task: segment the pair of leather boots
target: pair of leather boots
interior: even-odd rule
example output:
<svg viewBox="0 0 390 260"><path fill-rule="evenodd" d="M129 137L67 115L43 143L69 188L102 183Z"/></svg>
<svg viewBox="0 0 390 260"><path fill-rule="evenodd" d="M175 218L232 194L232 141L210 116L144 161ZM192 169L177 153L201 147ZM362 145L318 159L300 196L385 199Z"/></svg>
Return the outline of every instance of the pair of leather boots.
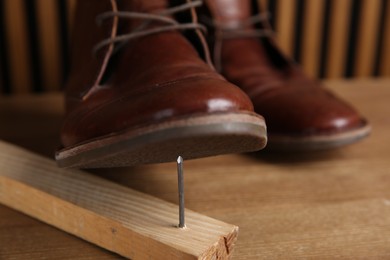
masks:
<svg viewBox="0 0 390 260"><path fill-rule="evenodd" d="M282 150L307 150L331 148L354 142L366 136L370 130L366 121L350 106L326 90L315 81L304 75L300 68L280 52L274 40L265 14L257 14L250 0L208 0L202 5L201 1L135 0L81 0L78 4L75 20L71 72L66 88L66 117L61 133L62 149L57 152L56 156L59 166L85 168L122 166L173 161L180 155L187 159L230 153L256 151L264 148L267 142L267 132L264 117L267 121L270 148Z"/></svg>

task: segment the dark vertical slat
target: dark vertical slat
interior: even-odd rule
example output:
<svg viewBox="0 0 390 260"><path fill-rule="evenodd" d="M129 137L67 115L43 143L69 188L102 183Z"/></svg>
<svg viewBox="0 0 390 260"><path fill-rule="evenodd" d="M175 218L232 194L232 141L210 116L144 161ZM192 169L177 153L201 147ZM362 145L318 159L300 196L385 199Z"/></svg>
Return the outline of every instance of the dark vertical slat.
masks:
<svg viewBox="0 0 390 260"><path fill-rule="evenodd" d="M295 20L295 30L294 37L295 35L294 42L294 59L299 63L301 60L302 43L303 37L303 25L304 21L303 19L305 11L305 0L299 0L296 2L297 6L296 10L297 14Z"/></svg>
<svg viewBox="0 0 390 260"><path fill-rule="evenodd" d="M2 68L1 57L0 58L0 92L2 93L4 92L3 87L4 86L3 79L3 72Z"/></svg>
<svg viewBox="0 0 390 260"><path fill-rule="evenodd" d="M267 8L269 13L271 14L270 23L273 29L274 27L275 29L276 13L278 1L276 0L269 0Z"/></svg>
<svg viewBox="0 0 390 260"><path fill-rule="evenodd" d="M320 78L324 78L326 74L327 62L328 51L329 43L330 23L330 19L332 7L332 4L333 0L326 0L325 4L324 17L322 32L322 38L321 45L320 49L321 49L320 57L320 61L318 74Z"/></svg>
<svg viewBox="0 0 390 260"><path fill-rule="evenodd" d="M69 53L69 41L68 36L69 34L68 29L69 31L68 24L68 12L66 4L66 0L58 0L57 3L57 8L59 23L59 29L60 45L61 43L60 49L61 53L60 54L62 62L62 76L63 74L62 82L64 83L68 75L69 69Z"/></svg>
<svg viewBox="0 0 390 260"><path fill-rule="evenodd" d="M361 0L354 0L352 5L351 20L350 24L348 46L346 56L346 60L345 77L350 78L354 76L355 61L356 57L355 58L356 48L356 42L358 38L359 23L359 19L361 10L362 3Z"/></svg>
<svg viewBox="0 0 390 260"><path fill-rule="evenodd" d="M0 0L0 62L1 66L0 67L1 71L0 76L0 82L1 92L5 94L10 94L12 91L12 84L10 74L9 62L8 51L6 40L5 24L4 17L5 17L4 10L4 4L3 0Z"/></svg>
<svg viewBox="0 0 390 260"><path fill-rule="evenodd" d="M28 43L30 56L32 77L33 82L32 86L33 88L33 92L40 92L44 91L42 78L41 59L41 55L39 45L39 40L37 23L36 12L36 0L25 0L24 2L26 11L27 19L27 30L29 42Z"/></svg>
<svg viewBox="0 0 390 260"><path fill-rule="evenodd" d="M381 3L381 9L379 27L377 38L377 46L375 56L375 61L372 73L373 76L377 77L380 75L381 57L381 52L383 48L383 40L385 32L385 25L386 19L390 19L390 14L387 14L386 12L389 2L388 0L382 0Z"/></svg>

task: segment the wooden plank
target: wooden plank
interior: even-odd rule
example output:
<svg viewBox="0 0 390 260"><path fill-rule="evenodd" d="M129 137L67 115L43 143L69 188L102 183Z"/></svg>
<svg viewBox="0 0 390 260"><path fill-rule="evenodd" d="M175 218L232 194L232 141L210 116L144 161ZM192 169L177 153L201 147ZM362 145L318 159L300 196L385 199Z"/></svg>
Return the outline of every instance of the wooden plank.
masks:
<svg viewBox="0 0 390 260"><path fill-rule="evenodd" d="M384 33L382 48L381 52L380 71L380 76L390 77L390 14L390 4L388 1L387 6L385 13L387 14L385 18Z"/></svg>
<svg viewBox="0 0 390 260"><path fill-rule="evenodd" d="M381 0L371 0L369 1L362 1L362 8L361 15L359 21L359 34L357 43L356 54L356 64L354 74L357 77L367 77L372 76L375 60L375 55L377 39L377 35L379 31L380 10L381 4Z"/></svg>
<svg viewBox="0 0 390 260"><path fill-rule="evenodd" d="M24 7L23 0L4 0L5 17L7 45L9 53L11 81L13 84L13 92L17 94L30 92L32 75L31 76L30 64L29 47L28 49L29 40L27 36L26 19L26 15Z"/></svg>
<svg viewBox="0 0 390 260"><path fill-rule="evenodd" d="M294 27L294 21L296 13L296 0L279 0L278 3L276 13L275 29L277 33L277 37L280 47L287 55L292 56L293 52L293 43L295 30Z"/></svg>
<svg viewBox="0 0 390 260"><path fill-rule="evenodd" d="M41 62L42 66L44 89L47 91L54 91L60 89L62 76L61 73L62 69L61 67L60 50L59 25L57 11L57 2L50 0L40 0L36 1L37 7L37 21L40 44Z"/></svg>
<svg viewBox="0 0 390 260"><path fill-rule="evenodd" d="M350 16L352 4L352 0L343 0L341 1L333 1L331 6L331 10L329 40L329 54L327 58L327 73L326 78L340 78L344 76L345 67L346 63L346 54L348 38L348 33L350 21Z"/></svg>
<svg viewBox="0 0 390 260"><path fill-rule="evenodd" d="M15 209L123 256L136 259L225 259L231 255L238 231L238 227L186 210L186 218L187 228L182 229L177 227L178 215L178 207L173 204L113 183L80 171L59 169L53 161L4 142L0 142L0 202Z"/></svg>
<svg viewBox="0 0 390 260"><path fill-rule="evenodd" d="M305 71L309 76L316 77L318 73L319 69L320 50L322 38L322 33L324 12L325 0L312 0L310 1L306 1L306 5L304 17L304 27L302 47L302 65Z"/></svg>
<svg viewBox="0 0 390 260"><path fill-rule="evenodd" d="M97 260L101 260L124 259L118 255L104 250L101 247L95 246L76 237L25 215L0 204L0 259L5 260L32 259L71 259L86 260L90 259Z"/></svg>

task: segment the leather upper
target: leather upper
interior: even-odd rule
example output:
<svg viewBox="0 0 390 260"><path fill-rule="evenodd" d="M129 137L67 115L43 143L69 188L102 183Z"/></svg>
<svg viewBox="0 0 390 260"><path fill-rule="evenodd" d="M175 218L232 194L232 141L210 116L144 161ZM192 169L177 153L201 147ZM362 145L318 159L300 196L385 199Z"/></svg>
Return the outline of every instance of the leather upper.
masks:
<svg viewBox="0 0 390 260"><path fill-rule="evenodd" d="M128 129L172 119L206 113L215 113L237 111L253 112L253 105L245 93L237 87L229 83L202 60L191 44L184 38L180 32L174 31L155 34L135 39L128 42L105 63L107 55L112 56L112 46L108 46L100 50L96 58L92 54L92 49L99 42L113 35L116 29L118 34L127 33L143 22L137 19L121 19L117 22L108 20L100 27L95 22L96 16L103 12L112 11L114 2L119 11L146 12L154 12L165 9L167 1L142 1L84 0L79 1L73 46L73 58L71 75L66 88L66 95L67 113L63 127L61 137L62 142L65 147L74 145L99 137ZM97 84L94 91L86 99L84 94ZM152 22L149 26L159 26L158 22Z"/></svg>
<svg viewBox="0 0 390 260"><path fill-rule="evenodd" d="M237 85L247 93L253 102L256 112L264 116L267 122L267 127L270 134L297 135L331 134L355 128L361 127L365 122L351 106L338 98L328 91L317 81L307 77L297 65L280 51L272 37L256 38L237 37L232 39L217 39L212 43L221 45L221 73L231 82ZM251 25L244 28L236 28L251 16L251 0L207 0L207 5L215 23L228 29L233 29L251 31L255 30L255 26ZM269 25L266 21L259 25L263 29L268 29Z"/></svg>
<svg viewBox="0 0 390 260"><path fill-rule="evenodd" d="M224 25L226 27L232 28L236 28L239 23L249 17L251 13L251 9L250 2L245 0L244 1L228 0L208 0L206 2L213 16L213 20Z"/></svg>

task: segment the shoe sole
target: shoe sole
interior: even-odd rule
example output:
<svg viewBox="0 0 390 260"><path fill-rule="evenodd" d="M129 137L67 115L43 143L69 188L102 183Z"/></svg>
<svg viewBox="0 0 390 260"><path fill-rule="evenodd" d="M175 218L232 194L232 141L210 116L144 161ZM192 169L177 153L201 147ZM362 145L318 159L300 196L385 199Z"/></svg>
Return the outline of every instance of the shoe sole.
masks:
<svg viewBox="0 0 390 260"><path fill-rule="evenodd" d="M325 150L339 147L354 143L366 137L370 134L371 130L370 125L366 124L359 128L344 132L336 134L321 135L297 137L297 136L274 135L270 134L268 136L268 141L267 150L278 151L288 151L292 152L297 151L306 151Z"/></svg>
<svg viewBox="0 0 390 260"><path fill-rule="evenodd" d="M186 159L192 159L223 154L256 151L264 148L267 142L265 119L255 113L228 113L189 117L191 118L179 119L111 134L100 138L96 138L87 142L57 151L56 158L59 167L68 168L91 168L120 167L144 164L158 163L175 161L179 155Z"/></svg>

